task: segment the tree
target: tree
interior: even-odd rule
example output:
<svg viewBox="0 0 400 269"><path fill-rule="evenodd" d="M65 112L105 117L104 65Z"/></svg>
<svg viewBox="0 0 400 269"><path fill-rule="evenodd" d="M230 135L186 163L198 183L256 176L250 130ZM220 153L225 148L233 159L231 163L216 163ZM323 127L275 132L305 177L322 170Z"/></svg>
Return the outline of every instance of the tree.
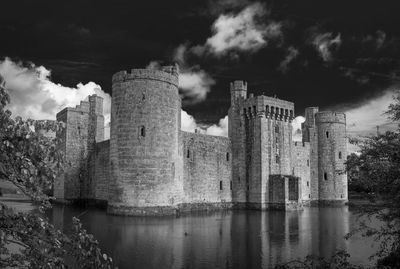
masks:
<svg viewBox="0 0 400 269"><path fill-rule="evenodd" d="M375 136L365 137L358 139L353 139L352 143L356 143L360 148L359 154L351 154L346 162L347 173L349 180L349 185L353 190L357 190L364 193L371 203L358 207L358 214L374 217L382 221L383 225L378 228L369 226L367 222L361 222L359 227L350 232L345 238L350 238L353 234L361 232L363 236L372 236L377 241L381 242L379 250L375 255L379 258L376 267L379 268L400 268L400 130L394 131L390 131ZM361 268L348 262L349 254L340 250L329 260L323 259L319 257L309 256L301 261L292 261L288 263L276 266L276 268L288 269L301 268ZM386 113L392 121L400 121L400 93L394 97L394 103L390 105Z"/></svg>
<svg viewBox="0 0 400 269"><path fill-rule="evenodd" d="M356 232L360 231L366 236L373 236L381 242L380 250L376 255L380 258L377 265L385 265L400 268L400 129L394 132L390 131L383 134L365 138L357 142L361 149L359 155L352 154L347 162L347 166L349 181L357 185L365 191L369 193L369 197L373 200L381 203L377 206L376 202L360 208L360 213L376 217L385 224L379 228L373 228L364 223L360 227L357 231L353 231L349 236ZM400 121L400 93L394 99L394 103L390 105L386 114L394 121Z"/></svg>
<svg viewBox="0 0 400 269"><path fill-rule="evenodd" d="M23 120L20 116L12 120L10 111L5 108L10 100L0 77L0 179L9 181L13 184L24 194L30 197L34 202L38 204L39 212L17 212L0 202L0 268L67 268L74 265L66 263L66 260L75 261L80 268L112 268L112 259L102 252L98 245L97 240L83 229L79 219L74 218L71 232L67 235L54 227L43 214L45 210L51 207L50 198L46 193L52 186L56 177L63 171L63 156L58 149L59 139L46 137L39 130L58 132L63 128L61 123L46 121ZM10 251L16 247L17 251Z"/></svg>

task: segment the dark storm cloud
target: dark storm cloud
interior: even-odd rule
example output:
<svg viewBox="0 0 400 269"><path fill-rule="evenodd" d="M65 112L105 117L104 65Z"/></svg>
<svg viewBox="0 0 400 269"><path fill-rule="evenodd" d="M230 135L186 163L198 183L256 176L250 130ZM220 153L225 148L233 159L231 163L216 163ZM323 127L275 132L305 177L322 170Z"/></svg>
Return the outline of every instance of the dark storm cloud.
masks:
<svg viewBox="0 0 400 269"><path fill-rule="evenodd" d="M165 63L176 61L184 63L188 69L196 66L208 74L215 84L211 85L204 102L187 107L189 114L194 115L197 120L216 123L219 119L224 117L229 106L229 82L235 79L243 79L249 81L249 91L258 94L277 94L280 98L295 101L297 113L302 113L305 107L317 105L324 108L339 104L359 104L369 96L374 96L394 84L393 77L398 74L400 53L400 34L397 1L318 1L314 0L294 1L285 0L277 1L219 0L140 1L120 0L113 1L75 0L68 1L40 0L23 0L2 2L2 10L6 10L0 18L2 37L0 44L0 56L18 60L31 61L52 70L52 81L74 88L80 82L85 83L93 81L101 85L105 91L111 92L111 76L116 71L146 66L151 60L159 60ZM240 31L229 34L227 27L217 27L216 22L237 21L241 12L255 6L262 7L249 14L259 14L254 21L248 19ZM196 55L190 49L201 46L206 53Z"/></svg>

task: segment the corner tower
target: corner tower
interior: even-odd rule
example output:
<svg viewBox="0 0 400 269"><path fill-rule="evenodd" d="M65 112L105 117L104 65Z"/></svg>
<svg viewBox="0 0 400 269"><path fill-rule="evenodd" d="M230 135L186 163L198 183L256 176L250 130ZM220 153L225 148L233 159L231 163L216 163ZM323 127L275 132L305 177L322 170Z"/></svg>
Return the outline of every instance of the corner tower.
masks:
<svg viewBox="0 0 400 269"><path fill-rule="evenodd" d="M228 135L231 141L232 149L232 182L233 186L232 190L232 197L233 201L241 203L245 203L246 194L244 189L239 187L243 184L245 171L244 162L245 162L244 149L245 144L244 135L245 129L242 121L241 108L244 102L247 98L247 82L238 80L230 83L231 105L228 114L229 114L228 119Z"/></svg>
<svg viewBox="0 0 400 269"><path fill-rule="evenodd" d="M346 133L346 117L344 113L326 111L315 113L315 122L317 131L318 145L318 175L319 203L328 203L343 204L348 201L347 179L347 175L345 172L345 163L347 154Z"/></svg>
<svg viewBox="0 0 400 269"><path fill-rule="evenodd" d="M129 73L124 70L113 75L112 82L112 91L113 95L111 113L110 158L111 171L110 196L108 207L108 213L132 215L148 215L171 214L175 213L175 206L180 203L183 196L183 186L179 166L178 157L181 103L178 91L178 81L179 71L177 66L168 66L160 70L150 69L134 69Z"/></svg>

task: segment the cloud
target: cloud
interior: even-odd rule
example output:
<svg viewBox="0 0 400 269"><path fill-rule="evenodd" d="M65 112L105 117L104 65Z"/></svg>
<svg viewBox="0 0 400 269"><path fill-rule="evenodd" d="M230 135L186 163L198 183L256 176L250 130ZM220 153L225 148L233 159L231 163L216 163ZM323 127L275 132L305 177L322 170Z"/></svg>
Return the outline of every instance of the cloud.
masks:
<svg viewBox="0 0 400 269"><path fill-rule="evenodd" d="M181 111L181 129L182 131L191 132L196 132L204 134L218 136L222 136L227 137L228 135L228 116L223 117L225 118L220 119L218 124L214 124L210 126L206 127L202 127L197 124L196 121L193 116L189 115L186 111L182 110Z"/></svg>
<svg viewBox="0 0 400 269"><path fill-rule="evenodd" d="M297 116L297 117L293 119L292 124L293 128L292 135L292 140L295 141L302 141L302 132L301 125L304 121L305 123L305 118L302 116Z"/></svg>
<svg viewBox="0 0 400 269"><path fill-rule="evenodd" d="M180 93L184 103L188 104L192 104L200 102L206 100L207 94L210 90L211 86L215 84L215 81L203 70L194 67L189 69L182 69L179 78L179 83Z"/></svg>
<svg viewBox="0 0 400 269"><path fill-rule="evenodd" d="M51 81L51 71L42 66L37 66L32 63L26 66L19 62L13 62L10 58L6 58L0 62L0 74L4 79L6 83L6 87L11 97L11 102L8 107L14 115L18 115L24 118L41 119L48 119L55 120L55 114L64 108L77 105L89 95L96 94L104 98L104 105L105 125L108 126L110 120L111 100L111 96L103 91L99 85L93 82L89 82L86 84L80 83L74 88L64 86ZM106 128L104 132L109 133L109 128Z"/></svg>
<svg viewBox="0 0 400 269"><path fill-rule="evenodd" d="M179 70L179 89L180 95L184 103L189 105L198 103L205 100L209 91L211 90L211 86L215 84L215 80L206 72L197 66L187 67L185 62L183 54L179 52L180 56L175 56L173 57L182 57L181 64ZM151 61L145 68L161 70L161 63L158 61ZM176 51L181 50L181 47L178 47Z"/></svg>
<svg viewBox="0 0 400 269"><path fill-rule="evenodd" d="M211 126L206 129L206 134L211 135L217 136L221 136L228 137L228 116L223 117L225 118L220 119L218 124L211 125Z"/></svg>
<svg viewBox="0 0 400 269"><path fill-rule="evenodd" d="M360 105L354 108L347 109L343 109L346 114L347 124L347 130L350 135L365 135L376 134L377 130L377 126L379 126L380 131L384 132L388 130L394 130L398 128L397 124L390 121L387 116L383 114L387 110L389 105L394 102L393 97L396 92L396 86L394 86L385 91L381 95L371 99L367 100Z"/></svg>
<svg viewBox="0 0 400 269"><path fill-rule="evenodd" d="M186 61L187 45L185 44L180 44L175 50L173 56L174 61L181 65L186 65Z"/></svg>
<svg viewBox="0 0 400 269"><path fill-rule="evenodd" d="M386 33L380 30L379 29L376 33L376 45L377 49L380 49L383 45L386 39Z"/></svg>
<svg viewBox="0 0 400 269"><path fill-rule="evenodd" d="M342 42L341 35L340 33L335 36L334 38L332 33L324 33L322 34L314 34L312 37L311 42L315 47L319 53L322 59L326 62L328 62L332 61L332 52L333 50L337 50L340 46Z"/></svg>
<svg viewBox="0 0 400 269"><path fill-rule="evenodd" d="M376 48L378 50L383 47L384 44L386 40L386 34L385 32L381 30L377 30L375 34L375 35L370 34L362 38L362 43L368 43L373 44Z"/></svg>
<svg viewBox="0 0 400 269"><path fill-rule="evenodd" d="M280 64L279 68L278 68L282 73L286 73L288 69L288 65L299 55L299 50L292 46L291 45L288 49L288 50L287 54L285 58Z"/></svg>
<svg viewBox="0 0 400 269"><path fill-rule="evenodd" d="M278 22L270 21L266 24L265 24L267 12L263 4L255 3L248 6L238 13L236 14L224 14L219 16L212 26L212 36L208 38L203 46L196 46L192 48L192 51L198 55L208 52L214 55L219 56L225 55L228 51L243 51L254 52L267 45L269 41L279 39L282 35L282 25Z"/></svg>

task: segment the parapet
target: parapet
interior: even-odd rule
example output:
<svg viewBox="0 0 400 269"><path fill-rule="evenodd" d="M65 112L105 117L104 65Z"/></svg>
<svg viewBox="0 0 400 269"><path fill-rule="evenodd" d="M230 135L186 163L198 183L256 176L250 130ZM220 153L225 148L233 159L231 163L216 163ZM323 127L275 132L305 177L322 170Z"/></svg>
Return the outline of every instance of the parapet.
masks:
<svg viewBox="0 0 400 269"><path fill-rule="evenodd" d="M237 80L235 81L230 83L230 90L233 91L238 91L240 90L247 91L247 82L239 80Z"/></svg>
<svg viewBox="0 0 400 269"><path fill-rule="evenodd" d="M172 84L178 88L179 82L179 69L178 64L174 66L164 66L158 69L149 68L145 69L132 69L130 73L126 71L120 71L114 74L112 78L112 83L122 82L132 80L142 79L149 80L153 80L160 81Z"/></svg>
<svg viewBox="0 0 400 269"><path fill-rule="evenodd" d="M319 112L315 114L315 118L316 124L321 123L333 123L346 124L346 117L345 113L340 112L326 111L322 111L324 112Z"/></svg>
<svg viewBox="0 0 400 269"><path fill-rule="evenodd" d="M242 107L242 115L249 118L260 116L264 116L267 118L273 118L277 120L285 121L289 121L293 120L294 116L294 103L289 101L283 100L273 97L264 96L250 97L243 102Z"/></svg>

